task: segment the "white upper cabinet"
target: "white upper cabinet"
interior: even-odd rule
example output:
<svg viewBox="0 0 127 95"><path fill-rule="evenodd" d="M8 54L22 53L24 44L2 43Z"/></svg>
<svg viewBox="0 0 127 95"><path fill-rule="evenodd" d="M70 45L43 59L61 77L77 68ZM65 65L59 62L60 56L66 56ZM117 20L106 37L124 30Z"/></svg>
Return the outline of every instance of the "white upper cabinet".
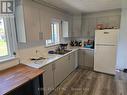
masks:
<svg viewBox="0 0 127 95"><path fill-rule="evenodd" d="M73 16L73 26L72 37L81 37L81 23L82 23L81 19L82 19L81 15L79 16Z"/></svg>
<svg viewBox="0 0 127 95"><path fill-rule="evenodd" d="M50 12L49 13L49 9L48 11L45 7L41 6L40 9L40 16L39 14L40 18L40 24L41 32L42 36L41 34L40 39L45 39L43 40L51 39L51 26L52 16Z"/></svg>
<svg viewBox="0 0 127 95"><path fill-rule="evenodd" d="M30 2L30 0L28 0L24 1L26 0L22 1L19 5L16 6L16 24L17 28L18 42L22 42L24 43L34 41L39 40L40 25L39 14L39 8L38 4L34 3L35 2Z"/></svg>
<svg viewBox="0 0 127 95"><path fill-rule="evenodd" d="M84 37L88 39L94 38L96 27L96 19L92 18L86 18L84 22L83 20L82 29L82 37Z"/></svg>
<svg viewBox="0 0 127 95"><path fill-rule="evenodd" d="M94 13L90 13L82 15L82 37L86 38L87 39L94 39L95 37L95 33L96 27L98 24L102 24L105 28L108 27L106 28L111 27L115 27L120 28L121 13L122 12L118 9L119 10L115 10L100 12Z"/></svg>
<svg viewBox="0 0 127 95"><path fill-rule="evenodd" d="M24 16L25 28L27 39L28 42L32 41L39 40L40 25L39 18L39 7L36 3L32 2L24 2L23 11L24 9Z"/></svg>
<svg viewBox="0 0 127 95"><path fill-rule="evenodd" d="M63 12L61 12L52 8L46 6L38 3L36 1L30 0L16 0L16 24L17 30L18 42L20 42L24 43L36 41L41 40L46 40L51 39L52 35L51 30L51 25L52 19L57 19L61 21L65 19L66 20L67 20L69 25L69 29L65 28L68 26L64 26L64 31L66 31L69 33L65 36L69 36L70 34L70 29L72 22L71 23L72 19L72 16ZM61 24L60 26L60 37L61 35Z"/></svg>
<svg viewBox="0 0 127 95"><path fill-rule="evenodd" d="M42 40L50 39L51 37L51 21L52 17L50 13L51 13L48 8L41 5L37 3L32 1L33 0L23 0L23 2L18 5L17 4L16 13L16 20L17 28L18 42L23 42L23 43L35 41Z"/></svg>

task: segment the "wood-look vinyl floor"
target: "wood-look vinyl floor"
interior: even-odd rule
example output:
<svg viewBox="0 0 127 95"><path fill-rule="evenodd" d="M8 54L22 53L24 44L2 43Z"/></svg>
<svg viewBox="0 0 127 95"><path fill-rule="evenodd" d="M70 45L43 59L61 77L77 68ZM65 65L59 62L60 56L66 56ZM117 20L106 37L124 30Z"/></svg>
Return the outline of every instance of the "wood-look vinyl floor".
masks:
<svg viewBox="0 0 127 95"><path fill-rule="evenodd" d="M73 73L69 75L69 77L63 81L61 85L58 86L56 90L49 94L52 95L127 95L127 78L126 74L121 73L117 73L117 75L115 76L108 75L100 73L95 72L82 69L78 69L73 72Z"/></svg>

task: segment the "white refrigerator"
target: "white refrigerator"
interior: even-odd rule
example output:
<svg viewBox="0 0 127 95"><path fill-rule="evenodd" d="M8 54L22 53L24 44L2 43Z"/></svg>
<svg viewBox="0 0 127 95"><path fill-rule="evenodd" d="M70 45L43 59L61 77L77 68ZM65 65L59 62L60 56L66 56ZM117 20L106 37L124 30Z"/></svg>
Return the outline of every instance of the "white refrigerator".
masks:
<svg viewBox="0 0 127 95"><path fill-rule="evenodd" d="M94 61L94 70L100 72L104 73L111 74L115 75L116 62L116 58L117 52L116 54L117 45L118 31L120 30L114 29L108 29L104 30L96 30L95 33L95 46Z"/></svg>

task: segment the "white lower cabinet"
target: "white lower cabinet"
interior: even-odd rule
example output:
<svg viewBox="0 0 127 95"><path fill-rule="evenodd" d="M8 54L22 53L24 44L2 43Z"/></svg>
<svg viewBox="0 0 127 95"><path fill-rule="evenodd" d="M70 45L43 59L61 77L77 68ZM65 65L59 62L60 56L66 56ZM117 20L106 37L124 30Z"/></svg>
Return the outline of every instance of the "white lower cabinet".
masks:
<svg viewBox="0 0 127 95"><path fill-rule="evenodd" d="M43 75L43 85L44 91L44 95L48 95L53 89L54 91L54 84L53 73L52 64L50 64L46 66L41 69L45 71Z"/></svg>
<svg viewBox="0 0 127 95"><path fill-rule="evenodd" d="M79 52L78 60L80 60L78 62L80 67L82 68L89 69L93 69L94 65L94 50L90 49L83 49L79 50Z"/></svg>
<svg viewBox="0 0 127 95"><path fill-rule="evenodd" d="M68 56L66 56L62 58L57 61L56 61L54 65L55 65L54 68L55 66L54 71L54 83L56 88L66 77L67 77L69 73L68 69L69 61Z"/></svg>
<svg viewBox="0 0 127 95"><path fill-rule="evenodd" d="M78 51L76 51L70 54L70 68L71 72L77 68L78 66L78 60L77 55L78 57Z"/></svg>
<svg viewBox="0 0 127 95"><path fill-rule="evenodd" d="M41 69L45 71L43 75L43 81L44 95L47 95L59 85L72 71L75 70L76 66L77 68L77 57L76 59L77 52L75 51L76 52L72 52L72 53L65 56L52 63L51 63L48 65L42 68Z"/></svg>

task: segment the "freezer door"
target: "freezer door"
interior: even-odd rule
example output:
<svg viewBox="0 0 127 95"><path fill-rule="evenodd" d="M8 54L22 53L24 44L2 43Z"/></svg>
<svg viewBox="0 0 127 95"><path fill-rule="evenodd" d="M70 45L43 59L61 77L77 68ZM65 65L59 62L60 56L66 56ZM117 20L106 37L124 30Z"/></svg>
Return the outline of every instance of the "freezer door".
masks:
<svg viewBox="0 0 127 95"><path fill-rule="evenodd" d="M116 46L96 46L95 49L96 47L94 55L94 70L97 71L105 73L112 74L114 75L115 74L116 60Z"/></svg>
<svg viewBox="0 0 127 95"><path fill-rule="evenodd" d="M118 30L96 30L95 33L95 44L98 45L96 44L107 45L117 45L117 35L118 37L117 33L118 35Z"/></svg>

